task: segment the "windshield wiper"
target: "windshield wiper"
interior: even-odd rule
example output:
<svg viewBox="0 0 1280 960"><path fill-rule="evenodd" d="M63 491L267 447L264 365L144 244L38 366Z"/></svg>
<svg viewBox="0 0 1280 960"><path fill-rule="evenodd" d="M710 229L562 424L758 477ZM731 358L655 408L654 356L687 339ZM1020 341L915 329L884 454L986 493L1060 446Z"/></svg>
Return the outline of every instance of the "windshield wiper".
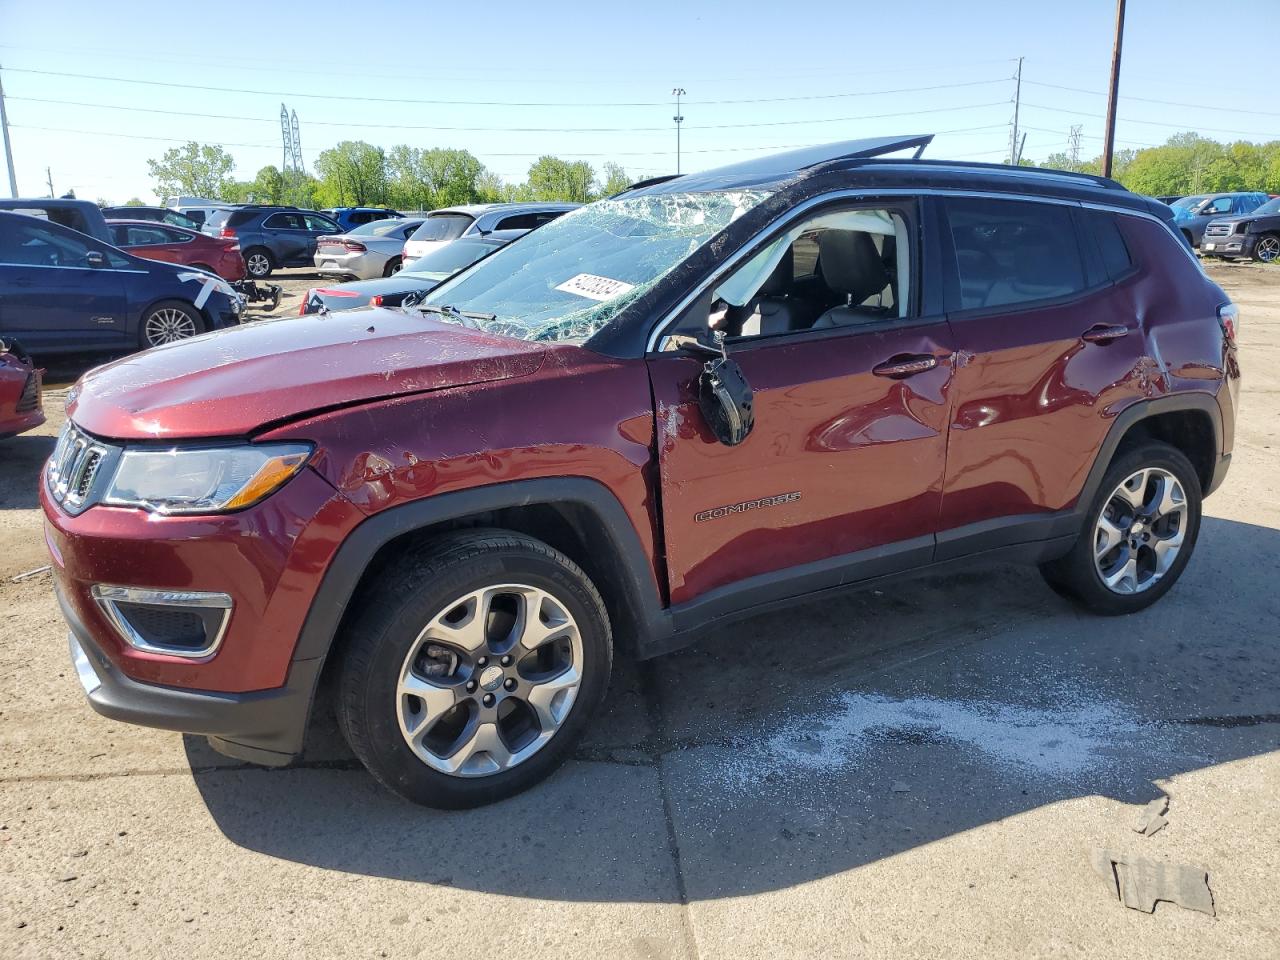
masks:
<svg viewBox="0 0 1280 960"><path fill-rule="evenodd" d="M496 320L496 314L462 311L451 305L445 304L424 304L415 306L420 311L426 313L434 313L448 319L452 319L471 329L481 329L476 321L486 321L491 322Z"/></svg>

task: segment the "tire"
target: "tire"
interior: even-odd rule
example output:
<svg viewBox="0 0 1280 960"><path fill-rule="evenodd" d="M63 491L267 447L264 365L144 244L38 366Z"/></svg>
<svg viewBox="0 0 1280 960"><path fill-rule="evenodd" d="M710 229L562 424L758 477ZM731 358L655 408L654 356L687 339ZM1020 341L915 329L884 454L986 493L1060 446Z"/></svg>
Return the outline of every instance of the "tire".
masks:
<svg viewBox="0 0 1280 960"><path fill-rule="evenodd" d="M1043 577L1057 593L1100 615L1124 615L1142 610L1159 600L1178 580L1193 553L1201 521L1202 492L1198 475L1184 453L1166 443L1145 441L1120 453L1109 467L1089 508L1082 529L1069 553L1040 567ZM1136 530L1127 526L1136 518L1152 521L1140 523ZM1095 561L1095 551L1105 550ZM1110 526L1103 529L1104 515Z"/></svg>
<svg viewBox="0 0 1280 960"><path fill-rule="evenodd" d="M612 632L602 598L587 576L566 556L534 538L502 530L469 530L439 537L403 556L363 595L343 636L338 685L338 723L353 752L380 783L410 801L432 807L454 809L482 806L521 792L547 777L568 757L606 691L612 664ZM541 614L530 632L527 614L535 601ZM446 673L435 680L426 679L432 669Z"/></svg>
<svg viewBox="0 0 1280 960"><path fill-rule="evenodd" d="M243 257L245 261L247 274L254 280L261 280L271 275L276 265L274 258L269 250L264 247L256 246L244 252Z"/></svg>
<svg viewBox="0 0 1280 960"><path fill-rule="evenodd" d="M205 324L199 310L189 303L177 300L165 300L151 306L142 317L139 329L140 345L145 349L192 338L204 332Z"/></svg>
<svg viewBox="0 0 1280 960"><path fill-rule="evenodd" d="M384 267L383 276L390 277L399 272L402 266L402 258L397 256L390 259Z"/></svg>
<svg viewBox="0 0 1280 960"><path fill-rule="evenodd" d="M1271 263L1280 262L1280 233L1266 233L1259 237L1254 250L1254 258L1263 263Z"/></svg>

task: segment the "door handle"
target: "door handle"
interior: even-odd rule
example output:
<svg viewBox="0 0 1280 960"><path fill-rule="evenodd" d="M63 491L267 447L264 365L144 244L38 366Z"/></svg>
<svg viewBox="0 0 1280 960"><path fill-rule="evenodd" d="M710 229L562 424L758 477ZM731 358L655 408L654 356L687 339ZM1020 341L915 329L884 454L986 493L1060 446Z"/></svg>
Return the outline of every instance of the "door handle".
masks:
<svg viewBox="0 0 1280 960"><path fill-rule="evenodd" d="M1082 334L1081 339L1089 343L1105 344L1122 338L1128 335L1129 331L1128 327L1121 325L1097 324Z"/></svg>
<svg viewBox="0 0 1280 960"><path fill-rule="evenodd" d="M899 379L907 377L933 369L938 366L938 358L932 355L923 354L921 355L898 355L875 366L872 371L877 376Z"/></svg>

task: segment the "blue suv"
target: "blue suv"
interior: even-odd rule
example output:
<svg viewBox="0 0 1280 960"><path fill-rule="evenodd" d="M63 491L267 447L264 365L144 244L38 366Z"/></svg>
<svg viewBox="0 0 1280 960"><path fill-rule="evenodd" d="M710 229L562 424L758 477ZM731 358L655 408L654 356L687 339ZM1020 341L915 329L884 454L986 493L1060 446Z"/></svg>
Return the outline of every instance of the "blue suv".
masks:
<svg viewBox="0 0 1280 960"><path fill-rule="evenodd" d="M331 218L315 211L291 207L249 204L227 211L215 211L206 221L205 232L223 238L238 239L249 276L255 280L265 279L274 270L282 267L313 266L318 237L343 233L342 228Z"/></svg>
<svg viewBox="0 0 1280 960"><path fill-rule="evenodd" d="M337 222L344 232L351 230L366 223L387 219L396 219L403 218L404 214L388 208L362 207L341 207L326 209L322 212Z"/></svg>

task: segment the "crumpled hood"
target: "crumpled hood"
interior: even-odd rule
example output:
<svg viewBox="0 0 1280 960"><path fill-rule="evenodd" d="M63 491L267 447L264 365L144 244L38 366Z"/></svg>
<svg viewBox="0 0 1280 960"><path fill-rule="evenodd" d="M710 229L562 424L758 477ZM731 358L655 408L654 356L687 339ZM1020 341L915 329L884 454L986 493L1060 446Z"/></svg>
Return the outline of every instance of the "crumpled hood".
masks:
<svg viewBox="0 0 1280 960"><path fill-rule="evenodd" d="M381 398L528 375L539 368L545 353L540 345L494 336L417 314L377 308L261 321L139 353L88 372L73 391L67 413L86 431L109 439L239 437L312 411Z"/></svg>

